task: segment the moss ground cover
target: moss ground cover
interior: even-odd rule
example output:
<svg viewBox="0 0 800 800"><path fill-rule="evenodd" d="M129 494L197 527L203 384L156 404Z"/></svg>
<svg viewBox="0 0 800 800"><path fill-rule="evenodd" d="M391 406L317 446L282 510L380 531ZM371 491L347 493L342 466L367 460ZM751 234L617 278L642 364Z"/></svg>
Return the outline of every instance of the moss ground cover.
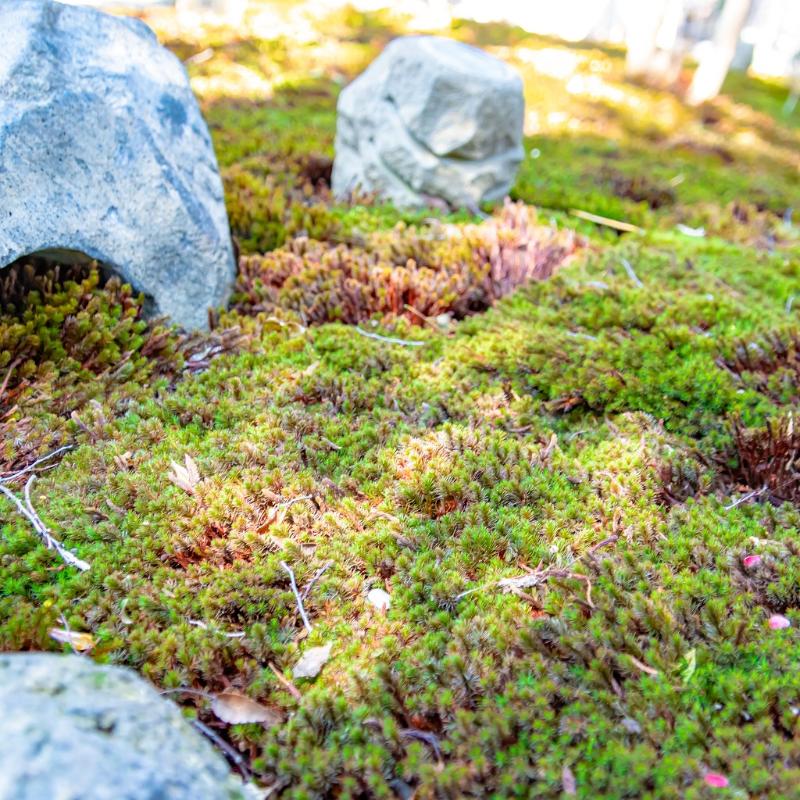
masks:
<svg viewBox="0 0 800 800"><path fill-rule="evenodd" d="M329 50L214 32L201 41L166 39L184 59L210 45L213 58L191 67L217 147L243 266L232 307L214 314L212 334L192 338L143 317L136 293L92 269L20 267L4 277L0 340L0 471L8 474L62 445L74 448L39 472L31 502L64 543L92 566L84 573L64 566L4 500L0 510L0 648L59 650L47 631L55 625L93 636L92 658L134 667L240 750L260 784L287 798L561 798L800 797L800 637L800 547L794 416L800 380L800 238L790 212L800 198L797 124L781 117L778 91L735 76L719 102L693 113L668 95L622 84L618 52L574 47L493 26L457 25L453 35L498 49L525 73L529 113L528 154L512 194L539 237L564 249L550 270L516 289L488 281L492 256L482 245L487 224L502 227L502 209L488 223L441 211L407 214L369 202L355 207L334 202L328 189L337 86L364 64L393 30L391 19L345 16L324 22ZM221 724L202 697L181 691L241 691L279 712L280 725ZM316 679L292 679L292 668L304 652L331 643L331 657ZM622 236L568 215L575 208L636 223L644 232ZM171 465L190 456L201 479L188 490L170 479ZM295 573L313 627L306 632L283 563ZM254 75L273 89L266 101L245 96ZM381 612L366 597L376 587L388 592L392 606ZM705 227L703 239L680 233L677 224ZM363 332L416 343L412 346L365 337Z"/></svg>

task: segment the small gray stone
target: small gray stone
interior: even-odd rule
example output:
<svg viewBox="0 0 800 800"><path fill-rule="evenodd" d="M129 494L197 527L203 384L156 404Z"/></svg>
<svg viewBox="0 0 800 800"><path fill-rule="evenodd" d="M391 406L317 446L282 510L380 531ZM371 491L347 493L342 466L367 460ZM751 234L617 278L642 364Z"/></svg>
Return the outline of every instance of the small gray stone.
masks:
<svg viewBox="0 0 800 800"><path fill-rule="evenodd" d="M395 39L360 77L343 90L339 98L333 181L334 194L344 198L355 192L374 192L400 206L425 206L431 198L442 198L454 207L476 207L480 202L500 199L508 192L524 154L522 143L524 109L523 86L520 76L503 62L472 46L435 36L411 36Z"/></svg>
<svg viewBox="0 0 800 800"><path fill-rule="evenodd" d="M222 186L209 134L180 61L160 45L151 30L138 20L110 16L94 9L64 5L53 0L16 0L0 3L0 168L0 267L28 255L41 253L68 258L79 252L102 262L148 298L148 307L191 329L206 325L208 307L224 303L236 272Z"/></svg>
<svg viewBox="0 0 800 800"><path fill-rule="evenodd" d="M96 665L87 657L39 653L0 654L0 796L0 800L221 800L241 800L245 797L242 783L231 774L223 758L184 719L178 709L128 668Z"/></svg>

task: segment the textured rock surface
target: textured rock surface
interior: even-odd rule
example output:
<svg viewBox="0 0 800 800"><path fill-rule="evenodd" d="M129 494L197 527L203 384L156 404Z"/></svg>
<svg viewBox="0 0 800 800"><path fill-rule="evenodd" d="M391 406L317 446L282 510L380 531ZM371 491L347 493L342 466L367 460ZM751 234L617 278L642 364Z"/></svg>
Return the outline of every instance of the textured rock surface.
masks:
<svg viewBox="0 0 800 800"><path fill-rule="evenodd" d="M0 3L0 189L0 267L29 254L44 251L77 251L103 262L151 299L151 308L190 328L206 325L208 307L225 302L235 269L222 186L210 138L180 61L159 45L151 30L138 20L113 17L93 9L63 5L51 0L18 0Z"/></svg>
<svg viewBox="0 0 800 800"><path fill-rule="evenodd" d="M409 36L393 40L369 68L343 91L339 97L333 191L342 198L355 191L374 192L400 206L424 206L428 198L442 198L454 207L473 206L484 200L499 200L509 190L523 156L522 140L524 107L522 79L510 66L476 48L449 39L432 36Z"/></svg>
<svg viewBox="0 0 800 800"><path fill-rule="evenodd" d="M133 672L122 668L96 665L86 657L38 653L0 654L0 741L0 800L239 800L244 797L241 783L230 774L226 763L183 718L176 706L161 696Z"/></svg>

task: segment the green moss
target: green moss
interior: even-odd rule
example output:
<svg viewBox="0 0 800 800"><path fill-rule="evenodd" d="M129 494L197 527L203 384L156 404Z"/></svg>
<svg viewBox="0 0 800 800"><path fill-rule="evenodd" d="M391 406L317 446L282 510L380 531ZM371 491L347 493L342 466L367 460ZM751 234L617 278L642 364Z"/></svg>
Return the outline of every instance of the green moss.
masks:
<svg viewBox="0 0 800 800"><path fill-rule="evenodd" d="M93 271L18 271L4 285L5 310L0 318L0 471L9 473L64 442L76 447L37 479L31 501L56 534L92 566L85 574L63 566L4 500L0 500L0 649L59 649L47 629L66 623L95 637L94 659L133 666L160 687L243 691L286 712L283 725L217 727L280 797L563 797L573 778L578 798L798 797L799 511L791 503L740 502L755 474L774 478L766 430L782 441L798 396L800 252L796 228L779 217L798 195L785 145L797 135L777 117L776 95L738 80L735 113L723 97L714 123L663 94L632 87L640 112L620 115L565 90L563 80L526 81L544 110L563 97L583 129L568 136L552 122L531 138L514 195L545 207L537 216L565 242L577 226L590 240L548 279L512 289L476 240L475 220L457 213L445 240L440 221L378 205L334 204L323 177L332 154L337 80L309 46L214 36L215 58L191 69L197 78L226 78L234 58L279 88L264 102L204 95L224 177L231 221L244 253L236 305L214 315L215 332L189 338L141 316L141 299ZM462 38L506 43L525 71L535 51L563 46L517 31L459 23ZM316 680L296 680L300 699L281 682L307 647L332 643L332 657ZM460 323L425 324L387 291L401 274L427 313L450 312ZM645 231L622 237L564 214L574 207L635 222ZM595 61L608 84L619 87L620 54L587 46L570 51ZM302 588L325 568L304 602L314 628L306 637L283 562L291 565ZM751 152L726 128L738 115L761 120ZM190 494L168 475L189 454L203 478ZM388 20L369 18L370 42L355 42L358 61L387 30ZM175 694L191 713L218 726L202 697ZM344 322L360 322L369 332L425 343L415 348L364 337ZM381 614L365 598L371 587L389 591L392 608ZM665 119L679 119L687 143L665 145ZM676 222L706 225L708 236L699 240L675 231ZM702 779L709 770L727 775L731 788L713 790ZM793 627L773 631L765 622L774 612L788 616ZM343 21L342 48L365 36ZM355 286L368 301L357 315L348 304ZM714 149L724 137L733 162ZM186 57L198 46L172 43Z"/></svg>

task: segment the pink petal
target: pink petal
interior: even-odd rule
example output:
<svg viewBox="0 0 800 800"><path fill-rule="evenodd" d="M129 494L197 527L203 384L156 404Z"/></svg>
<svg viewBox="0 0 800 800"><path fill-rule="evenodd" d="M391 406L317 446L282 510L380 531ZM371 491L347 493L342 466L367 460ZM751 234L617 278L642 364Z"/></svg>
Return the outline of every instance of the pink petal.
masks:
<svg viewBox="0 0 800 800"><path fill-rule="evenodd" d="M768 623L769 627L773 630L777 630L787 628L791 626L791 621L784 616L776 614L769 617Z"/></svg>
<svg viewBox="0 0 800 800"><path fill-rule="evenodd" d="M761 560L761 555L748 555L743 558L743 564L746 568L750 568L760 564Z"/></svg>
<svg viewBox="0 0 800 800"><path fill-rule="evenodd" d="M727 777L719 773L708 772L703 779L708 786L716 788L726 788L729 784Z"/></svg>

